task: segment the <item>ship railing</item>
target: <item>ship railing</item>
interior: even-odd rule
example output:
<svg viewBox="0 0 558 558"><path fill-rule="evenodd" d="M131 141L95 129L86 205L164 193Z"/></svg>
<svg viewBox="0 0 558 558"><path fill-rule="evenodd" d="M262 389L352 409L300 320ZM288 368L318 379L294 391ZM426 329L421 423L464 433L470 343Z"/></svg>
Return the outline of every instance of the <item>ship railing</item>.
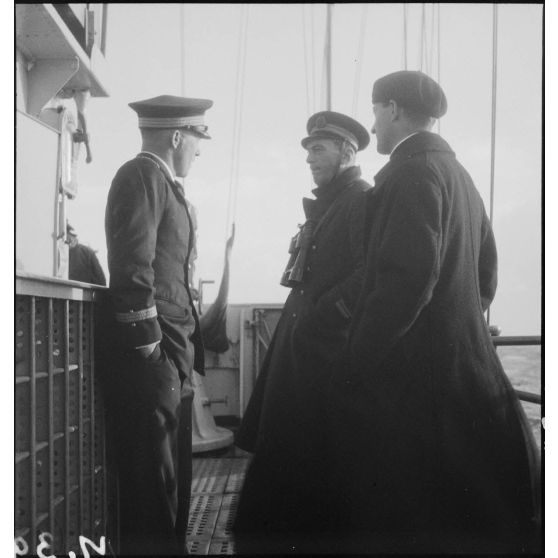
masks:
<svg viewBox="0 0 558 558"><path fill-rule="evenodd" d="M254 381L262 362L263 358L271 340L275 324L272 326L268 323L269 317L280 315L282 309L279 304L274 306L255 308L254 313L253 320L250 324L254 331L255 339L254 343L253 374ZM496 348L500 347L519 346L542 346L541 336L500 336L501 330L498 326L491 325L489 329L491 333L493 342ZM541 394L515 389L520 401L542 405L542 398Z"/></svg>
<svg viewBox="0 0 558 558"><path fill-rule="evenodd" d="M107 469L104 408L95 367L94 348L94 304L103 288L83 283L17 273L16 278L15 333L15 545L21 554L35 554L39 548L48 548L51 554L67 554L71 549L81 556L85 539L99 549L105 542L107 531L107 497L111 482Z"/></svg>
<svg viewBox="0 0 558 558"><path fill-rule="evenodd" d="M500 336L496 330L492 337L495 347L514 346L541 346L541 336ZM534 393L516 389L516 393L521 401L542 405L542 395Z"/></svg>

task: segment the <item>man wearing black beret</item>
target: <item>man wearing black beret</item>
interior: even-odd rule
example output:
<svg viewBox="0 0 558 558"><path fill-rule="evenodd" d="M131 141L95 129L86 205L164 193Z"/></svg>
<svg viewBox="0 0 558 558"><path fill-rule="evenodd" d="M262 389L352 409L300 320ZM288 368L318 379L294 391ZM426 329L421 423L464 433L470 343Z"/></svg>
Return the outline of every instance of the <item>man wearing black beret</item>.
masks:
<svg viewBox="0 0 558 558"><path fill-rule="evenodd" d="M342 551L425 553L495 553L516 554L540 551L538 536L539 456L535 441L521 405L498 359L484 315L495 295L497 279L496 245L480 194L447 143L430 128L447 110L446 96L437 82L421 72L399 71L381 78L374 83L372 98L377 151L391 158L375 177L375 187L368 193L366 267L362 291L357 304L344 363L335 370L330 394L333 435L331 446L331 487L336 497L333 507L339 514L336 526L347 537Z"/></svg>
<svg viewBox="0 0 558 558"><path fill-rule="evenodd" d="M361 286L364 261L363 243L365 195L370 186L361 177L360 169L356 164L356 154L368 145L371 137L362 125L349 116L334 111L322 111L311 116L307 123L307 135L302 141L316 188L312 190L315 198L302 198L306 222L291 242L290 255L281 283L291 289L260 371L236 439L237 446L254 453L240 497L234 528L238 553L313 553L327 550L325 526L331 511L323 502L328 489L323 475L327 458L324 452L324 389L327 384L327 366L338 357L347 338L349 326Z"/></svg>
<svg viewBox="0 0 558 558"><path fill-rule="evenodd" d="M199 141L210 138L204 120L205 111L212 106L212 101L164 95L129 104L138 115L143 150L118 170L109 191L105 221L110 277L109 288L111 315L107 329L110 374L104 374L117 456L119 479L120 555L172 556L185 554L191 479L191 404L193 396L192 372L204 373L204 354L198 318L189 288L188 266L193 244L194 229L182 186L176 178L186 176L193 161L200 153Z"/></svg>

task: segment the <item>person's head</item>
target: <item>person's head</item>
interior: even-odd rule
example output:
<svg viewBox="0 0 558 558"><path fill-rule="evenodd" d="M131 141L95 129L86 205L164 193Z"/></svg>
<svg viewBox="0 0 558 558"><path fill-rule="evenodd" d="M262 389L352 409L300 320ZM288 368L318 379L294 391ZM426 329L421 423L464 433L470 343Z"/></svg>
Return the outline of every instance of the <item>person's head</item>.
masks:
<svg viewBox="0 0 558 558"><path fill-rule="evenodd" d="M141 128L142 144L142 150L149 151L158 155L166 162L173 173L178 177L185 177L188 173L194 158L200 154L200 150L199 146L200 136L192 133L188 129L180 128L159 129L147 128Z"/></svg>
<svg viewBox="0 0 558 558"><path fill-rule="evenodd" d="M377 151L382 154L390 154L398 142L414 132L431 129L436 119L444 115L447 110L447 100L441 87L431 78L422 72L414 71L400 71L383 76L374 83L372 94L373 111L375 120L371 132L376 135L377 143Z"/></svg>
<svg viewBox="0 0 558 558"><path fill-rule="evenodd" d="M357 151L364 149L370 141L370 136L364 127L355 120L343 114L330 111L322 111L311 116L307 123L307 136L300 142L307 152L306 161L309 165L312 173L314 182L319 186L323 186L329 183L345 169L355 165Z"/></svg>
<svg viewBox="0 0 558 558"><path fill-rule="evenodd" d="M343 170L348 167L354 165L356 153L353 147L343 140L327 138L314 138L308 140L305 145L307 153L306 161L310 168L315 184L321 186L328 184Z"/></svg>
<svg viewBox="0 0 558 558"><path fill-rule="evenodd" d="M147 100L130 103L130 107L137 112L139 119L139 125L142 137L142 149L157 154L167 163L174 174L179 177L185 177L188 173L194 158L200 154L199 139L210 139L204 120L204 112L213 105L213 101L204 99L194 99L164 95Z"/></svg>
<svg viewBox="0 0 558 558"><path fill-rule="evenodd" d="M67 242L71 248L75 247L78 243L78 238L77 234L73 228L68 222L67 225L66 230Z"/></svg>

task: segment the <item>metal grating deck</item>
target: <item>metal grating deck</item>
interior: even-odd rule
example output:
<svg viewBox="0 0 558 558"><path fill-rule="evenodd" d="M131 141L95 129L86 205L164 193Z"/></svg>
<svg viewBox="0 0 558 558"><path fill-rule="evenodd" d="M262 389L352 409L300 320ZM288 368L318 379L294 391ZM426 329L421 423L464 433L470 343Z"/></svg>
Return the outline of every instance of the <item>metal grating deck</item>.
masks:
<svg viewBox="0 0 558 558"><path fill-rule="evenodd" d="M188 541L187 546L190 554L199 555L222 555L235 553L234 541L230 530L236 509L239 494L244 478L249 459L245 457L225 457L223 458L194 458L190 510L187 537Z"/></svg>

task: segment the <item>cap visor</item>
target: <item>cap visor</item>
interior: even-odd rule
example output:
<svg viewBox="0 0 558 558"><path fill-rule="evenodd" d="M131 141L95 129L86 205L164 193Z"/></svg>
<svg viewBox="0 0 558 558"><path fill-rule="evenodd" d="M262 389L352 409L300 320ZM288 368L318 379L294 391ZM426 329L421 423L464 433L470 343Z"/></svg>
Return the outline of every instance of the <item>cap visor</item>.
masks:
<svg viewBox="0 0 558 558"><path fill-rule="evenodd" d="M198 132L191 130L187 130L186 133L188 133L194 136L198 137L202 139L212 139L212 137L208 134L205 132Z"/></svg>

